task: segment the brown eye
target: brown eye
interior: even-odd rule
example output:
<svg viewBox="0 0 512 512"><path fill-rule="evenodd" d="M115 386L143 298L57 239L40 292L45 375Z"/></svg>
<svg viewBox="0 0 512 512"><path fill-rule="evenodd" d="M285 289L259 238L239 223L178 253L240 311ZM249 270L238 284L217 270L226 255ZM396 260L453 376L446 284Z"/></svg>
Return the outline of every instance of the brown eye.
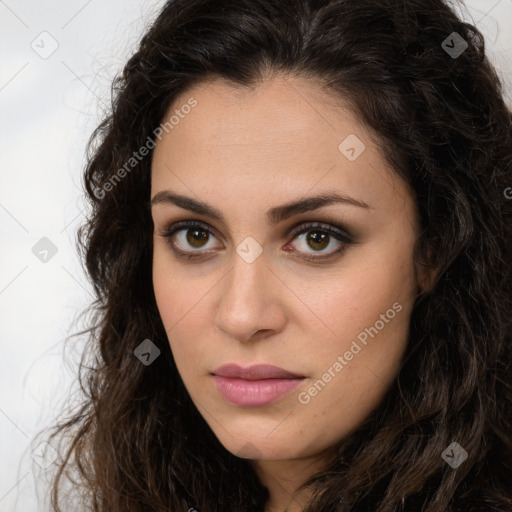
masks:
<svg viewBox="0 0 512 512"><path fill-rule="evenodd" d="M315 230L316 231L308 231L306 238L306 243L311 247L316 250L321 250L328 246L330 239L330 235L324 232Z"/></svg>
<svg viewBox="0 0 512 512"><path fill-rule="evenodd" d="M203 247L204 243L208 238L208 232L210 231L201 228L199 229L194 229L190 228L186 230L186 240L191 246L199 248Z"/></svg>
<svg viewBox="0 0 512 512"><path fill-rule="evenodd" d="M172 225L168 226L160 236L166 238L169 246L176 256L185 259L196 259L204 257L206 253L212 253L216 246L208 247L208 243L211 237L215 238L213 232L205 225L198 221L183 221Z"/></svg>
<svg viewBox="0 0 512 512"><path fill-rule="evenodd" d="M306 259L319 259L325 257L329 257L335 254L339 253L345 249L347 245L354 243L349 236L339 229L323 223L309 223L311 224L302 225L300 230L293 232L293 238L299 240L299 244L288 244L286 247L298 245L298 252L304 254ZM329 246L334 247L332 250L326 250ZM319 253L318 257L314 253Z"/></svg>

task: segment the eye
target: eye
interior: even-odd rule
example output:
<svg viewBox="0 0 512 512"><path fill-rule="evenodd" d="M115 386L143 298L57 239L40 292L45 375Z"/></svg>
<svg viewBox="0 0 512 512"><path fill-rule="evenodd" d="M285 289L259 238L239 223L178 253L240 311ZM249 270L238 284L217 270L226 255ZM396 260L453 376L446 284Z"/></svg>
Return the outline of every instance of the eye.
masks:
<svg viewBox="0 0 512 512"><path fill-rule="evenodd" d="M187 259L202 257L202 254L191 254L199 252L197 250L188 251L186 246L198 249L212 249L207 247L207 243L210 237L214 233L204 224L197 221L183 221L170 226L166 228L161 236L167 238L171 249L180 257ZM177 238L177 244L175 240Z"/></svg>
<svg viewBox="0 0 512 512"><path fill-rule="evenodd" d="M296 252L303 254L302 258L312 261L331 257L342 252L350 244L355 243L344 229L340 227L318 222L300 224L300 228L292 233L293 240L299 237L299 248ZM212 235L215 239L214 232L206 225L198 221L182 221L167 227L160 236L167 238L171 248L177 256L185 259L200 258L205 256L205 252L211 253L216 252L215 246L207 247ZM285 247L286 252L293 245L289 242ZM328 251L324 249L334 245L335 249ZM314 253L322 253L316 257Z"/></svg>
<svg viewBox="0 0 512 512"><path fill-rule="evenodd" d="M292 232L293 239L299 237L299 253L303 253L311 256L303 256L305 259L314 260L331 257L340 253L349 245L354 243L352 239L345 230L339 227L317 222L313 222L301 225L299 230ZM330 246L336 248L329 251L324 250ZM315 253L321 253L321 256L314 256ZM312 252L306 251L313 248ZM286 247L291 246L288 243Z"/></svg>

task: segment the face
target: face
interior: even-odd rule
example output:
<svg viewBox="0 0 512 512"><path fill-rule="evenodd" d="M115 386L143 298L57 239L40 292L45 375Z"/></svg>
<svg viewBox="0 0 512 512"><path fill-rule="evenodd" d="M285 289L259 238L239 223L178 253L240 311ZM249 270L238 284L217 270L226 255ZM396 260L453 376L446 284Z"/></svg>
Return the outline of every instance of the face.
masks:
<svg viewBox="0 0 512 512"><path fill-rule="evenodd" d="M154 233L153 285L157 304L180 376L195 405L223 446L235 455L266 460L298 459L318 455L357 428L379 404L397 373L408 339L409 318L418 287L413 252L419 228L414 201L406 185L387 165L378 146L346 106L327 95L317 84L290 77L273 77L252 88L235 88L219 80L191 88L175 100L165 119L178 112L179 121L166 130L153 151L151 192ZM254 375L255 381L218 376L218 368L231 362L245 368L263 363L280 367L298 378L285 378L276 374ZM307 200L321 195L342 198L337 201ZM177 200L178 194L191 200ZM288 207L300 201L302 206Z"/></svg>

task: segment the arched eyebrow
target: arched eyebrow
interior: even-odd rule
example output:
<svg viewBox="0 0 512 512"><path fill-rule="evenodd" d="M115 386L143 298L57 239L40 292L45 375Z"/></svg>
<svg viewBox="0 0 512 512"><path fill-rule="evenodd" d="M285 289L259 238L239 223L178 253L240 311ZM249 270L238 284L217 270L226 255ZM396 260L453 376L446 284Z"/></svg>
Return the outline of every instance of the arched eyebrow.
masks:
<svg viewBox="0 0 512 512"><path fill-rule="evenodd" d="M367 209L373 209L367 203L336 192L328 192L315 196L308 197L287 203L280 206L273 207L267 211L266 215L268 224L273 225L283 221L297 214L315 210L323 206L339 203L345 204ZM151 200L150 206L161 204L173 204L184 209L220 220L224 222L224 215L216 208L204 202L185 196L177 194L169 190L158 191Z"/></svg>

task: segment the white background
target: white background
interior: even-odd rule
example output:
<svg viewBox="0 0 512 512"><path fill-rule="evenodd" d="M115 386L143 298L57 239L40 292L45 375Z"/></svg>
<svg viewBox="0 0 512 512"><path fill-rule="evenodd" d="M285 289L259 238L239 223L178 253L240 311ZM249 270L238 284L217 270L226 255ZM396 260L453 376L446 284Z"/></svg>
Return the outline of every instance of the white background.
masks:
<svg viewBox="0 0 512 512"><path fill-rule="evenodd" d="M93 298L75 250L75 230L84 218L81 182L86 141L102 116L102 105L109 105L111 81L133 51L145 27L156 15L165 2L161 0L51 0L0 0L0 45L2 57L0 75L0 320L0 512L33 512L47 510L43 470L32 458L32 450L39 454L33 435L52 422L68 400L71 387L76 388L75 374L83 339L72 337L63 353L64 339L85 326L78 322L78 315ZM512 0L474 0L467 3L474 22L485 35L489 55L507 82L507 97L512 99ZM43 263L32 252L33 246L45 236L58 248L56 254ZM42 53L51 50L53 44L59 48L47 58L42 58L30 45ZM76 362L64 365L64 357Z"/></svg>

